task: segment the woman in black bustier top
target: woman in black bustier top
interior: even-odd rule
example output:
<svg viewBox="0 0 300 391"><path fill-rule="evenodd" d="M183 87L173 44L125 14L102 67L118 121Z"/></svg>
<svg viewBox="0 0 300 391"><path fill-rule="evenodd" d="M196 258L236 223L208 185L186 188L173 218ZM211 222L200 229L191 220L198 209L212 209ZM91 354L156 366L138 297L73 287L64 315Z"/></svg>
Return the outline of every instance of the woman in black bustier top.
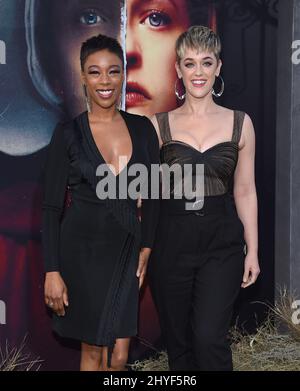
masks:
<svg viewBox="0 0 300 391"><path fill-rule="evenodd" d="M160 207L160 217L155 242L149 262L150 285L158 311L163 335L166 341L170 370L205 370L232 371L232 360L230 346L227 335L232 315L233 305L241 287L246 288L255 282L259 273L257 227L257 201L254 172L255 138L253 126L248 115L240 111L230 110L215 103L212 96L220 96L224 89L224 83L220 75L221 64L220 55L221 46L219 37L207 27L194 26L178 38L176 45L176 68L179 79L175 87L176 96L186 100L182 106L170 112L156 114L152 119L160 139L161 153L161 163L169 168L177 166L177 173L191 166L190 176L192 193L177 198L176 190L185 190L185 181L178 179L171 181L169 199L164 192L167 188L163 169L162 196ZM216 78L221 80L221 87L214 86ZM185 88L185 95L179 89L182 81Z"/></svg>

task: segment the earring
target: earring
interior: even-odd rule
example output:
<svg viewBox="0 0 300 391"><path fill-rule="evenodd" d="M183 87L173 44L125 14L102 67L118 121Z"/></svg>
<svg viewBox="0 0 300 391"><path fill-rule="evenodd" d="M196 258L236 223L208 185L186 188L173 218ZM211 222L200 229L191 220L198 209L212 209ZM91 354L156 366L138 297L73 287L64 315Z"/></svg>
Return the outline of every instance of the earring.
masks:
<svg viewBox="0 0 300 391"><path fill-rule="evenodd" d="M220 75L215 77L219 77L221 81L221 88L219 92L217 94L214 90L214 87L212 90L212 94L216 97L221 97L224 91L225 85L223 78Z"/></svg>
<svg viewBox="0 0 300 391"><path fill-rule="evenodd" d="M122 95L118 100L117 104L116 102L116 107L118 111L122 110L122 99L123 101L122 97Z"/></svg>
<svg viewBox="0 0 300 391"><path fill-rule="evenodd" d="M122 84L121 93L119 97L118 102L116 105L117 110L119 110L119 111L124 109L125 110L126 91L125 83Z"/></svg>
<svg viewBox="0 0 300 391"><path fill-rule="evenodd" d="M83 84L84 95L85 97L86 105L88 113L91 113L91 104L90 99L87 92L87 88L85 84Z"/></svg>
<svg viewBox="0 0 300 391"><path fill-rule="evenodd" d="M175 83L175 94L179 100L181 100L185 99L186 93L185 93L181 95L179 93L177 89L177 84L179 80L180 80L182 79L177 79Z"/></svg>

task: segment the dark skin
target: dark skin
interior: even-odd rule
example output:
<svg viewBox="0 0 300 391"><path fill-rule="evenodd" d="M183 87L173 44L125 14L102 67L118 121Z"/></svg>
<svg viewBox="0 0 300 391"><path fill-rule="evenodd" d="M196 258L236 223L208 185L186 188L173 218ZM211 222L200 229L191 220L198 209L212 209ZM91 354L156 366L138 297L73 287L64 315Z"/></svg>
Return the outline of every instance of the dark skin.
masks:
<svg viewBox="0 0 300 391"><path fill-rule="evenodd" d="M105 162L114 166L116 176L126 165L118 168L119 156L125 156L128 162L132 154L132 142L125 123L119 112L116 108L116 103L119 99L121 92L123 81L123 68L121 60L114 54L106 50L100 53L104 54L100 56L98 52L89 56L85 65L85 70L82 74L83 81L87 88L88 94L92 102L92 110L89 114L89 119L90 125L95 142Z"/></svg>
<svg viewBox="0 0 300 391"><path fill-rule="evenodd" d="M58 91L62 96L66 108L72 117L77 115L84 110L84 100L82 95L80 67L78 59L78 48L82 43L92 36L100 34L116 38L120 35L120 4L119 0L106 1L104 0L48 0L50 12L47 22L56 28L50 28L53 35L53 44L58 50L57 62L60 82L57 87Z"/></svg>
<svg viewBox="0 0 300 391"><path fill-rule="evenodd" d="M126 160L119 168L119 156L125 156L128 162L132 154L132 141L125 123L117 108L118 103L120 99L124 78L123 63L117 55L105 49L90 55L86 60L81 76L83 82L86 86L88 95L90 99L91 109L89 116L90 127L96 144L103 158L107 164L111 164L111 169L115 170L114 174L117 175L127 165ZM80 371L125 371L127 362L130 338L121 338L116 340L111 362L111 368L107 368L107 347L94 346L82 343ZM46 273L45 288L45 302L60 316L65 316L65 306L69 306L67 288L59 272ZM139 287L143 284L151 248L141 248L138 267L136 275L139 279Z"/></svg>

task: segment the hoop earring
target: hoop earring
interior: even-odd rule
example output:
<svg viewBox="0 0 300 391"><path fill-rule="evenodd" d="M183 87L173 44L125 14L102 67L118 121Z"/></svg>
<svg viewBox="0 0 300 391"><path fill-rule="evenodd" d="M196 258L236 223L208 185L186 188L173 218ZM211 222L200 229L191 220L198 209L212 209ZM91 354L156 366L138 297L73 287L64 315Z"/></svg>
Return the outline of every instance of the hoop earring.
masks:
<svg viewBox="0 0 300 391"><path fill-rule="evenodd" d="M181 100L185 99L186 93L185 93L181 95L179 95L179 93L177 89L177 84L179 80L180 80L182 79L177 79L175 83L175 94L178 99Z"/></svg>
<svg viewBox="0 0 300 391"><path fill-rule="evenodd" d="M85 84L83 84L84 95L85 97L86 105L88 113L91 113L91 104L90 99L87 92L87 88Z"/></svg>
<svg viewBox="0 0 300 391"><path fill-rule="evenodd" d="M223 78L220 75L215 77L219 77L221 80L221 88L219 92L217 94L214 90L214 87L212 90L212 94L216 97L221 97L224 91L225 85Z"/></svg>

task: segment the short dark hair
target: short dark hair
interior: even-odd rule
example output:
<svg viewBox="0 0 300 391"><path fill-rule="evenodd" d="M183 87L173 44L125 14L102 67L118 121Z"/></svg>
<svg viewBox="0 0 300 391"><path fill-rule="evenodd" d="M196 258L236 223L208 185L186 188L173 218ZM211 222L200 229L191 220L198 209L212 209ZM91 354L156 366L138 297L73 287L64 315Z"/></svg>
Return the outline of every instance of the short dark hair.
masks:
<svg viewBox="0 0 300 391"><path fill-rule="evenodd" d="M112 53L116 54L120 58L124 69L124 55L123 50L121 46L118 41L114 38L99 34L90 38L82 44L81 49L80 56L81 68L83 72L84 66L86 61L89 56L99 51L103 50L107 50Z"/></svg>

